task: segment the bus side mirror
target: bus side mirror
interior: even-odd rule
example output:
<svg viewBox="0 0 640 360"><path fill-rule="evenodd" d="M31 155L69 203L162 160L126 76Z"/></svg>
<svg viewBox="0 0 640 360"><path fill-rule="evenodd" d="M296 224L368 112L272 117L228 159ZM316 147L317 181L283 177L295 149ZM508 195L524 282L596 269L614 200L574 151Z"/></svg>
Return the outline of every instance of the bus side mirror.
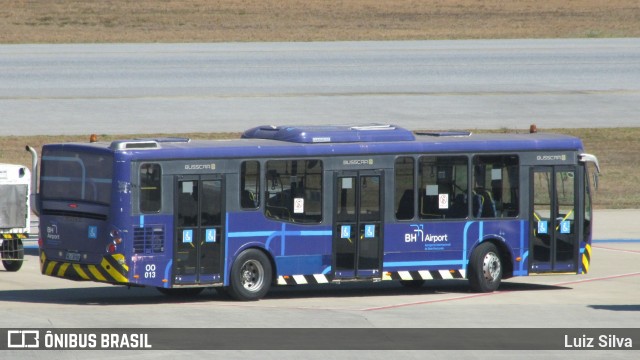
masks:
<svg viewBox="0 0 640 360"><path fill-rule="evenodd" d="M593 175L593 179L594 189L597 190L599 180L598 175L601 171L598 160L596 156L591 154L581 153L583 154L579 154L579 161L583 162L584 163L593 163L595 166L595 170L596 170ZM586 170L586 165L585 167L585 172Z"/></svg>

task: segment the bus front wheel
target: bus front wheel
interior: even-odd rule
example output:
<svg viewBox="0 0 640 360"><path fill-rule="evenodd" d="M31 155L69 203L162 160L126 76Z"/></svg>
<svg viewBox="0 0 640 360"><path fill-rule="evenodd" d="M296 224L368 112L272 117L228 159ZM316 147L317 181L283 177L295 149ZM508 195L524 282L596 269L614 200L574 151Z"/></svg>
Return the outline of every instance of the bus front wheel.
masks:
<svg viewBox="0 0 640 360"><path fill-rule="evenodd" d="M492 292L498 289L502 278L502 262L498 251L495 245L489 242L486 242L479 245L472 254L470 259L468 271L468 279L472 290L476 292Z"/></svg>
<svg viewBox="0 0 640 360"><path fill-rule="evenodd" d="M248 301L261 299L267 293L270 287L272 279L272 268L271 263L268 258L262 251L255 249L248 249L241 253L233 264L230 275L230 282L228 292L231 297L237 300Z"/></svg>

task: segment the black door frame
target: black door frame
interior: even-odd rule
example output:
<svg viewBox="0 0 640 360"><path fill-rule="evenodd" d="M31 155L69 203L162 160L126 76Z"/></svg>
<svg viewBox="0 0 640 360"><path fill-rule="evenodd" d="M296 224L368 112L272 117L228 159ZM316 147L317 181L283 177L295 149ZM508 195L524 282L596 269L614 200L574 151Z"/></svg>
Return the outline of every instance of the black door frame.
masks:
<svg viewBox="0 0 640 360"><path fill-rule="evenodd" d="M333 213L333 251L332 268L336 279L365 279L381 277L384 236L384 172L380 170L346 170L335 172L333 182L335 190ZM378 218L374 220L363 219L361 215L362 195L362 189L361 178L378 178ZM339 181L344 178L352 178L352 185L355 190L354 216L352 221L339 221L339 215L341 208L341 198ZM350 234L353 239L353 268L346 269L337 267L339 256L345 256L339 253L340 243L343 239L341 231L344 225L352 227ZM375 252L377 259L373 259L375 265L370 268L361 268L361 257L365 239L373 239L377 248ZM368 229L371 233L365 234Z"/></svg>
<svg viewBox="0 0 640 360"><path fill-rule="evenodd" d="M225 180L223 174L209 174L205 175L178 175L174 176L174 229L172 279L172 284L188 285L209 284L223 283L224 253L224 248L226 245L224 241L225 224L224 220L226 208L225 205ZM198 187L196 212L197 216L196 225L193 227L179 227L178 223L179 209L180 183L187 181L195 181ZM220 224L207 226L203 225L203 184L205 181L220 181ZM178 256L182 256L178 252L179 245L183 235L183 230L192 230L191 234L193 237L190 242L195 245L193 250L194 254L188 254L196 257L194 275L188 274L176 274L177 270ZM202 273L203 264L201 262L204 257L205 246L212 243L218 243L218 268L216 272L215 268L212 273ZM211 242L206 237L209 235L216 235ZM215 227L220 229L210 232ZM180 275L186 277L181 280Z"/></svg>
<svg viewBox="0 0 640 360"><path fill-rule="evenodd" d="M530 172L530 222L529 271L533 273L558 272L574 272L578 270L580 235L583 221L581 212L578 210L580 202L578 194L580 183L578 166L566 165L547 165L543 166L532 166ZM574 176L573 185L573 222L571 235L573 238L571 241L573 249L571 257L571 265L567 262L560 262L558 258L558 247L562 230L560 229L562 221L567 219L561 217L559 210L557 174L561 172L573 172ZM536 252L535 248L537 242L541 241L536 235L539 230L539 216L535 211L535 173L548 173L550 178L549 188L550 194L550 214L546 228L548 236L549 245L549 261L535 261ZM564 264L564 268L560 267L559 264ZM550 267L543 266L548 263Z"/></svg>

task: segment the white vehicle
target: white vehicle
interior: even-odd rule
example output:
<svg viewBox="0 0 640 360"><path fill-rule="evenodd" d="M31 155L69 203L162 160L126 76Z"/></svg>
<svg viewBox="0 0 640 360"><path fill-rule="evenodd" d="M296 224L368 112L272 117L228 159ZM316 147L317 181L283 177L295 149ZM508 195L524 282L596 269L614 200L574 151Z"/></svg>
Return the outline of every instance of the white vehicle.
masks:
<svg viewBox="0 0 640 360"><path fill-rule="evenodd" d="M19 270L22 266L24 256L24 252L22 240L27 238L30 230L30 211L29 200L31 176L29 169L21 165L7 164L0 164L0 258L5 269L14 272Z"/></svg>

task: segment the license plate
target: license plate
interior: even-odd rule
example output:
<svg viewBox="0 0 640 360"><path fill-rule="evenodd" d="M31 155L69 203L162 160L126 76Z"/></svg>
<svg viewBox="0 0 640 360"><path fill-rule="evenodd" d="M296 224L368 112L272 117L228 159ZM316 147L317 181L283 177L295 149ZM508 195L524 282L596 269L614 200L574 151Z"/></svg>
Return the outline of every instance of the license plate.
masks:
<svg viewBox="0 0 640 360"><path fill-rule="evenodd" d="M74 253L68 252L66 255L66 260L75 261L80 261L80 254L78 253Z"/></svg>

